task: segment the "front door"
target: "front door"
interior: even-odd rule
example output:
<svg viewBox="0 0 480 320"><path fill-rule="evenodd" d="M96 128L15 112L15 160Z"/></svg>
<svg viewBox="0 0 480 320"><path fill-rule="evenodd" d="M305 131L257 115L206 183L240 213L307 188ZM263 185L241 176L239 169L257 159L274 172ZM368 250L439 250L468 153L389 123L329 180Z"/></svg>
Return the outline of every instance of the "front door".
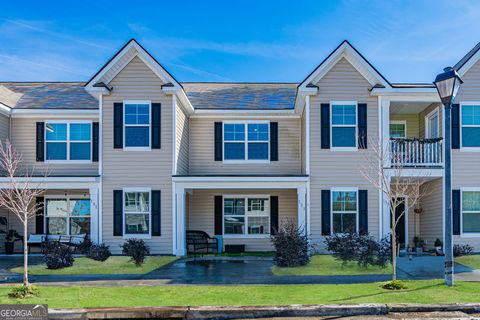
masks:
<svg viewBox="0 0 480 320"><path fill-rule="evenodd" d="M396 207L395 214L395 221L399 221L397 222L396 231L396 235L398 243L400 247L404 247L406 242L406 215L401 213L404 213L405 209L405 202L403 201Z"/></svg>

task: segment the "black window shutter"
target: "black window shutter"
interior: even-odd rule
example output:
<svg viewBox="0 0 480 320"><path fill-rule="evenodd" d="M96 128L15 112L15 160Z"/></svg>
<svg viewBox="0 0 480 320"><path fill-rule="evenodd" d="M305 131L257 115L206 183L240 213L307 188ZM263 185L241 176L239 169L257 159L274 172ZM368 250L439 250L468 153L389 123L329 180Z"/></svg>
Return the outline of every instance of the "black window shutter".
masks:
<svg viewBox="0 0 480 320"><path fill-rule="evenodd" d="M92 127L92 161L97 162L99 161L99 123L97 122L93 122Z"/></svg>
<svg viewBox="0 0 480 320"><path fill-rule="evenodd" d="M215 235L223 235L223 197L221 196L215 196L214 199L214 231Z"/></svg>
<svg viewBox="0 0 480 320"><path fill-rule="evenodd" d="M43 122L37 122L36 125L36 161L42 161L42 163L45 159L44 154L45 147L44 146L45 143L44 138L45 123Z"/></svg>
<svg viewBox="0 0 480 320"><path fill-rule="evenodd" d="M277 233L279 226L279 215L278 196L271 196L270 199L270 234L273 235Z"/></svg>
<svg viewBox="0 0 480 320"><path fill-rule="evenodd" d="M161 147L161 103L152 103L152 129L151 133L152 149L160 149Z"/></svg>
<svg viewBox="0 0 480 320"><path fill-rule="evenodd" d="M116 236L122 236L123 234L123 191L121 190L113 190L113 235Z"/></svg>
<svg viewBox="0 0 480 320"><path fill-rule="evenodd" d="M454 104L452 105L451 116L451 139L452 137L451 145L452 149L459 149L460 147L460 109L459 104Z"/></svg>
<svg viewBox="0 0 480 320"><path fill-rule="evenodd" d="M460 215L461 217L460 208L460 203L461 199L460 190L452 190L452 205L453 225L453 235L460 235L461 231L460 230Z"/></svg>
<svg viewBox="0 0 480 320"><path fill-rule="evenodd" d="M271 122L270 125L270 160L273 161L278 161L278 122Z"/></svg>
<svg viewBox="0 0 480 320"><path fill-rule="evenodd" d="M362 234L368 234L368 190L359 190L359 233Z"/></svg>
<svg viewBox="0 0 480 320"><path fill-rule="evenodd" d="M330 149L330 105L328 104L323 104L322 102L321 107L321 121L320 119L321 125L321 148L324 149Z"/></svg>
<svg viewBox="0 0 480 320"><path fill-rule="evenodd" d="M359 103L357 108L358 108L358 144L359 149L367 149L367 142L368 138L367 133L367 104L363 103Z"/></svg>
<svg viewBox="0 0 480 320"><path fill-rule="evenodd" d="M36 197L36 205L38 209L37 210L35 218L35 233L38 234L43 234L45 233L44 226L44 197Z"/></svg>
<svg viewBox="0 0 480 320"><path fill-rule="evenodd" d="M222 146L223 140L222 142L223 129L222 125L223 126L222 122L215 122L214 127L214 150L215 148L214 155L215 161L222 161L223 157L223 150Z"/></svg>
<svg viewBox="0 0 480 320"><path fill-rule="evenodd" d="M152 190L152 222L152 236L160 236L161 234L161 191L159 190Z"/></svg>
<svg viewBox="0 0 480 320"><path fill-rule="evenodd" d="M321 199L322 203L321 208L322 232L322 235L326 235L327 236L331 234L331 215L330 211L331 209L330 202L331 198L330 194L330 190L322 190L321 193Z"/></svg>
<svg viewBox="0 0 480 320"><path fill-rule="evenodd" d="M123 103L119 102L121 103L114 103L114 125L113 123L114 129L114 148L116 149L120 148L121 150L123 147Z"/></svg>

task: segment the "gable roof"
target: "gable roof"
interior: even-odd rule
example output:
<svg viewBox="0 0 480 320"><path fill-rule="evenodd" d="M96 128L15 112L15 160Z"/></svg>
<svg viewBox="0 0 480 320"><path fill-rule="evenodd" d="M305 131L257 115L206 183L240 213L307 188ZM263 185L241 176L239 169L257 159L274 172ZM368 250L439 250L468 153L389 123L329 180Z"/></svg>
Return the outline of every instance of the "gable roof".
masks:
<svg viewBox="0 0 480 320"><path fill-rule="evenodd" d="M33 83L25 82L0 82L0 102L14 109L98 109L98 100L91 95L85 90L83 82L37 82ZM1 94L3 91L5 95Z"/></svg>
<svg viewBox="0 0 480 320"><path fill-rule="evenodd" d="M294 108L297 83L182 83L185 93L195 109L208 109L212 110L219 109L242 110L260 109L265 110L289 110Z"/></svg>
<svg viewBox="0 0 480 320"><path fill-rule="evenodd" d="M108 89L108 84L132 59L138 56L165 84L170 84L175 88L181 88L181 86L177 80L146 50L133 38L132 38L88 81L84 86L90 91L94 91L96 87L103 87Z"/></svg>
<svg viewBox="0 0 480 320"><path fill-rule="evenodd" d="M314 84L326 74L341 58L345 58L356 70L360 72L365 79L373 86L378 85L385 87L391 87L390 82L381 74L378 71L369 61L365 59L363 55L346 40L345 40L335 49L299 84L299 90L305 89L310 85Z"/></svg>
<svg viewBox="0 0 480 320"><path fill-rule="evenodd" d="M458 72L460 76L463 76L480 58L480 42L479 42L463 57L455 64L453 68Z"/></svg>

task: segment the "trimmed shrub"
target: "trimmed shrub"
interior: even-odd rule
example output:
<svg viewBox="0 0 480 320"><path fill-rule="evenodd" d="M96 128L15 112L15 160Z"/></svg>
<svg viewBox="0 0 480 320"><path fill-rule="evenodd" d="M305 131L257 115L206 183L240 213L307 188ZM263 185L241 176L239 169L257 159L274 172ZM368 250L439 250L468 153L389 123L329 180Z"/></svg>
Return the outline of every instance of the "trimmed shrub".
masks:
<svg viewBox="0 0 480 320"><path fill-rule="evenodd" d="M407 288L406 284L402 281L398 280L393 280L383 283L381 287L384 289L389 290L403 290L407 289Z"/></svg>
<svg viewBox="0 0 480 320"><path fill-rule="evenodd" d="M379 266L385 268L391 260L391 247L389 237L386 237L377 242L375 238L367 234L363 235L355 233L347 233L345 234L335 234L326 238L325 243L328 251L332 252L343 264L354 260L360 266L366 268L370 265Z"/></svg>
<svg viewBox="0 0 480 320"><path fill-rule="evenodd" d="M453 253L454 257L458 257L468 255L470 255L474 253L474 248L468 244L462 245L455 244L453 247Z"/></svg>
<svg viewBox="0 0 480 320"><path fill-rule="evenodd" d="M89 251L93 244L92 243L89 239L86 239L77 247L76 252L80 254L88 254Z"/></svg>
<svg viewBox="0 0 480 320"><path fill-rule="evenodd" d="M104 244L100 244L98 245L92 245L86 255L89 258L98 261L104 261L106 260L112 255L110 251L108 246Z"/></svg>
<svg viewBox="0 0 480 320"><path fill-rule="evenodd" d="M126 255L131 257L130 261L134 262L136 266L141 266L144 262L145 256L149 254L149 249L148 247L142 239L129 239L122 245L121 246L122 250L122 254Z"/></svg>
<svg viewBox="0 0 480 320"><path fill-rule="evenodd" d="M32 285L19 285L21 286L16 286L12 288L10 292L8 293L8 297L14 299L23 299L39 295L39 291L37 287Z"/></svg>
<svg viewBox="0 0 480 320"><path fill-rule="evenodd" d="M58 242L52 242L45 245L44 250L44 261L48 269L59 269L72 266L74 261L71 251L69 247Z"/></svg>
<svg viewBox="0 0 480 320"><path fill-rule="evenodd" d="M274 262L277 267L296 267L305 265L309 263L311 257L310 252L312 248L308 240L308 238L304 233L303 229L298 228L293 221L288 221L282 224L276 234L270 236L270 239L275 249L275 253Z"/></svg>

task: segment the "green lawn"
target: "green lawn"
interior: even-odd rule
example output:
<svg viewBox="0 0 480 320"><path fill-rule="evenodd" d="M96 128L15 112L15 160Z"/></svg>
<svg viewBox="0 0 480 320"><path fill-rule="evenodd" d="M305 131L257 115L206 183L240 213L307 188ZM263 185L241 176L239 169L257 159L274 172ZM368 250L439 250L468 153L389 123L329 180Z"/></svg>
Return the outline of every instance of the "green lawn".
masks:
<svg viewBox="0 0 480 320"><path fill-rule="evenodd" d="M125 287L56 287L40 286L40 293L38 297L22 300L8 299L7 294L11 288L4 286L0 286L0 304L15 303L32 303L36 304L45 303L51 308L77 308L143 306L177 306L218 305L274 305L297 304L338 304L361 303L457 303L480 302L480 283L466 282L457 282L454 287L446 287L441 280L407 282L409 289L397 292L380 289L380 283L335 285L279 285L209 286L147 286Z"/></svg>
<svg viewBox="0 0 480 320"><path fill-rule="evenodd" d="M282 268L274 266L272 269L273 274L281 276L284 275L306 276L313 275L354 275L377 274L387 274L391 273L391 266L383 269L379 267L373 267L363 268L358 266L355 262L351 262L344 265L339 261L335 259L333 255L314 255L310 263L306 266L290 268Z"/></svg>
<svg viewBox="0 0 480 320"><path fill-rule="evenodd" d="M135 264L129 261L130 258L126 256L112 256L103 262L94 260L84 257L75 258L75 261L72 267L54 270L47 269L45 264L33 265L29 266L29 273L33 275L70 275L93 274L142 274L147 273L176 260L178 258L171 256L150 256L146 258L144 264L139 267L135 266ZM10 270L13 272L23 273L23 267L17 267Z"/></svg>
<svg viewBox="0 0 480 320"><path fill-rule="evenodd" d="M463 256L455 258L455 261L461 264L471 268L474 269L480 269L480 255L478 254L474 255L471 255Z"/></svg>

